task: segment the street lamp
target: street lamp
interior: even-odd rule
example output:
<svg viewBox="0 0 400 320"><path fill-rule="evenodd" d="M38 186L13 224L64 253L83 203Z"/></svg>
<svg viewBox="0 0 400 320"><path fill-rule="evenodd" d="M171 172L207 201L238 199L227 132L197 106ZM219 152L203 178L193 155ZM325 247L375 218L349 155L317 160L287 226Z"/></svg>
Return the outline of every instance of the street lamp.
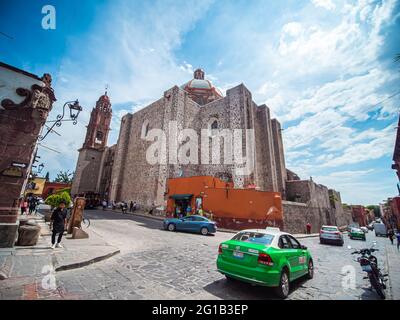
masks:
<svg viewBox="0 0 400 320"><path fill-rule="evenodd" d="M38 173L41 173L44 167L44 165L42 162L38 167Z"/></svg>
<svg viewBox="0 0 400 320"><path fill-rule="evenodd" d="M72 101L66 102L63 106L63 113L58 115L57 114L57 119L52 121L47 121L50 122L54 122L52 126L48 128L48 129L44 136L40 135L38 139L38 141L43 141L46 137L52 130L55 126L59 127L61 126L63 121L73 121L73 125L77 125L77 119L79 114L82 110L82 108L79 104L79 100L74 100L76 101ZM64 120L65 112L65 108L67 104L70 111L69 115L71 119L68 119Z"/></svg>

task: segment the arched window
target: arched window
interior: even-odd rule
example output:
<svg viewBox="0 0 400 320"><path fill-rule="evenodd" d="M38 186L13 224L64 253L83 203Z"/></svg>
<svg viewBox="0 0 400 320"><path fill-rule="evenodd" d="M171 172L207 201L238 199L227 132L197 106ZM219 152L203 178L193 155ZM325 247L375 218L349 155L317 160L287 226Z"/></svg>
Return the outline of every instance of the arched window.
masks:
<svg viewBox="0 0 400 320"><path fill-rule="evenodd" d="M144 139L147 135L150 129L150 125L148 120L145 120L143 123L141 133L141 138Z"/></svg>
<svg viewBox="0 0 400 320"><path fill-rule="evenodd" d="M212 117L208 119L207 125L208 135L211 137L215 135L219 129L219 125L220 126L217 118L216 117Z"/></svg>

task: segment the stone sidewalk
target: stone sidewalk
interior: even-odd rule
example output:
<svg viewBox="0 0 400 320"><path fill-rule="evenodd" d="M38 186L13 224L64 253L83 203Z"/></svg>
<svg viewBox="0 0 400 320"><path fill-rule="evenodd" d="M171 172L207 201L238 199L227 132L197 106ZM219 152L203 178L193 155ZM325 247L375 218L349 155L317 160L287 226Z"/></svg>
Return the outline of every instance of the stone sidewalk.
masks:
<svg viewBox="0 0 400 320"><path fill-rule="evenodd" d="M152 219L163 221L166 217L163 216L151 215L147 213L142 211L130 212L125 213L132 216L138 216L147 218ZM314 233L312 234L294 234L295 237L300 239L302 238L319 237L319 233ZM238 230L234 230L222 228L218 228L219 232L236 233L238 232ZM106 211L113 211L111 212L121 213L121 210L115 210L109 209Z"/></svg>
<svg viewBox="0 0 400 320"><path fill-rule="evenodd" d="M120 252L118 248L107 243L89 227L85 230L89 235L89 239L72 239L70 235L64 235L62 242L63 248L51 249L51 233L49 229L49 225L45 223L41 215L36 216L30 216L30 218L35 219L41 227L41 233L37 245L28 247L16 246L12 249L0 249L0 273L8 279L23 277L34 277L42 274L44 268L51 268L55 271L59 271L77 268L108 258Z"/></svg>
<svg viewBox="0 0 400 320"><path fill-rule="evenodd" d="M394 300L400 300L400 286L398 285L400 282L400 251L397 250L396 244L392 245L388 244L386 247L386 263L389 275L389 282L392 298ZM396 240L393 242L396 243Z"/></svg>

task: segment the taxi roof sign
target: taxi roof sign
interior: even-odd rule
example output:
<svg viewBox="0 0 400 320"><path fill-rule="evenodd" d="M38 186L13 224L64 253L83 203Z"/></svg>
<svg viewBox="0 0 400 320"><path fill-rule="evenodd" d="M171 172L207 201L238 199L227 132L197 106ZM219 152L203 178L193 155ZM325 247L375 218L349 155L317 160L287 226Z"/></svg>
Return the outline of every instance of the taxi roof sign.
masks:
<svg viewBox="0 0 400 320"><path fill-rule="evenodd" d="M266 227L266 230L269 231L280 232L280 228L278 227Z"/></svg>

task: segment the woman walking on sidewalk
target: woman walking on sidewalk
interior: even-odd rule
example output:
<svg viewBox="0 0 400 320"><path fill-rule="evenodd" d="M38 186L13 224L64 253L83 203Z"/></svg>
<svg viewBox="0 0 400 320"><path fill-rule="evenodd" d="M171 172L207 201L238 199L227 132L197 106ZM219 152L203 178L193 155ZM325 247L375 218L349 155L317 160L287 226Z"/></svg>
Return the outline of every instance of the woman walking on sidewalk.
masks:
<svg viewBox="0 0 400 320"><path fill-rule="evenodd" d="M397 248L399 251L400 245L400 231L397 231L396 235L397 241Z"/></svg>
<svg viewBox="0 0 400 320"><path fill-rule="evenodd" d="M52 244L51 248L54 249L55 247L62 248L62 245L60 244L66 225L67 219L67 210L65 209L66 205L65 201L61 201L58 207L53 211L50 224L52 231ZM56 242L56 235L58 234L57 245Z"/></svg>

